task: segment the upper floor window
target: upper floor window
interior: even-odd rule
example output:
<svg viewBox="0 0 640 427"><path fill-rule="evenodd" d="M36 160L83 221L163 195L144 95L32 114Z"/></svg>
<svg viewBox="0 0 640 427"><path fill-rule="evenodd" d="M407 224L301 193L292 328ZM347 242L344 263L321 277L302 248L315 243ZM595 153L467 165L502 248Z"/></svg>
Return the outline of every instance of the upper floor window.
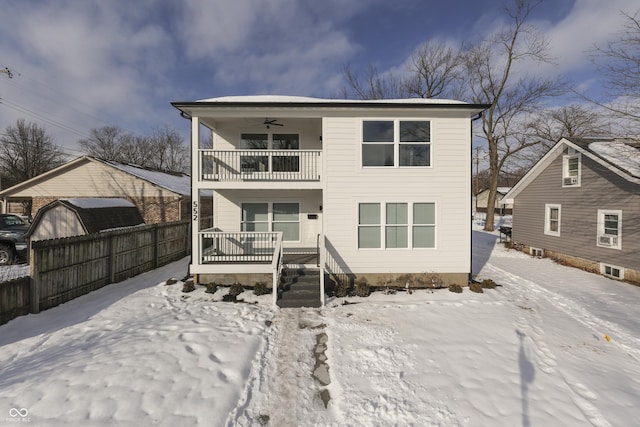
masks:
<svg viewBox="0 0 640 427"><path fill-rule="evenodd" d="M622 225L622 211L618 210L602 210L598 209L598 215L597 246L621 249Z"/></svg>
<svg viewBox="0 0 640 427"><path fill-rule="evenodd" d="M560 236L561 205L547 204L545 206L545 227L544 234L555 236Z"/></svg>
<svg viewBox="0 0 640 427"><path fill-rule="evenodd" d="M581 158L579 153L574 154L566 155L563 158L563 187L572 186L580 186L581 170Z"/></svg>
<svg viewBox="0 0 640 427"><path fill-rule="evenodd" d="M421 166L431 166L430 122L425 120L364 120L362 134L362 166L402 167Z"/></svg>

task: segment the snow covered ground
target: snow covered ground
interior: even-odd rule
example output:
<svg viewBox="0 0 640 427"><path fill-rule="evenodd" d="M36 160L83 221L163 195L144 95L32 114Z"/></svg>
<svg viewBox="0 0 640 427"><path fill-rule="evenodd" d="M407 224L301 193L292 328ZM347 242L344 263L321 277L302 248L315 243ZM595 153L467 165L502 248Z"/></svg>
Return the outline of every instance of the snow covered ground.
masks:
<svg viewBox="0 0 640 427"><path fill-rule="evenodd" d="M478 295L466 289L461 295L442 290L353 298L331 300L324 309L279 310L272 308L270 296L241 295L248 303L221 303L225 289L209 295L201 288L184 295L181 283L166 286L164 280L185 275L187 259L94 292L41 314L20 317L0 327L0 426L30 421L32 425L121 426L161 425L165 426L393 426L637 426L640 409L640 288L505 249L496 243L497 235L475 230L474 235L474 270L480 279L491 278L501 286Z"/></svg>

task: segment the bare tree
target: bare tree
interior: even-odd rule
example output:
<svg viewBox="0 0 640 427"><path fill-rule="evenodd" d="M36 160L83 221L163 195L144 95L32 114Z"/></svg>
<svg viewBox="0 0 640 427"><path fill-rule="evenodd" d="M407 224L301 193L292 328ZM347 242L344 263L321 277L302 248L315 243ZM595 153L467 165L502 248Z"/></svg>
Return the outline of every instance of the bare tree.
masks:
<svg viewBox="0 0 640 427"><path fill-rule="evenodd" d="M533 116L526 125L526 137L531 140L539 140L538 144L534 145L529 153L523 153L521 158L523 167L530 166L536 162L554 145L562 138L578 138L604 136L610 134L609 124L604 121L601 111L591 110L579 105L569 105L558 108L541 111Z"/></svg>
<svg viewBox="0 0 640 427"><path fill-rule="evenodd" d="M87 154L104 160L127 164L133 164L143 167L158 170L184 172L188 170L189 164L188 152L180 135L174 130L167 127L158 127L151 136L137 135L124 132L119 127L107 126L97 129L91 129L91 138L78 141L80 145Z"/></svg>
<svg viewBox="0 0 640 427"><path fill-rule="evenodd" d="M91 129L90 134L90 138L78 140L78 142L81 148L88 154L94 157L105 160L121 161L123 160L120 148L121 140L124 134L124 133L120 128L113 126L107 126L97 129Z"/></svg>
<svg viewBox="0 0 640 427"><path fill-rule="evenodd" d="M462 52L455 50L450 46L431 41L427 41L412 55L409 75L402 83L406 92L411 96L423 98L433 98L438 97L458 99L463 97L462 77L463 73L463 57Z"/></svg>
<svg viewBox="0 0 640 427"><path fill-rule="evenodd" d="M154 149L154 164L158 169L172 171L188 171L190 166L189 161L189 153L180 134L174 129L164 126L156 129L150 139Z"/></svg>
<svg viewBox="0 0 640 427"><path fill-rule="evenodd" d="M596 102L597 104L606 108L615 116L635 125L631 127L630 132L636 133L640 124L640 9L633 14L622 12L625 22L621 29L617 34L617 38L602 47L597 47L594 58L605 80L605 86L613 102L607 104Z"/></svg>
<svg viewBox="0 0 640 427"><path fill-rule="evenodd" d="M380 75L377 70L373 65L369 65L367 69L366 74L362 77L348 66L343 70L347 85L342 91L345 98L352 98L368 100L404 98L408 95L401 79L392 74Z"/></svg>
<svg viewBox="0 0 640 427"><path fill-rule="evenodd" d="M531 77L515 67L520 63L535 62L550 62L547 52L547 41L540 35L535 27L527 24L530 13L540 4L542 0L515 0L512 8L506 9L511 24L495 31L488 39L468 48L465 58L466 76L470 100L474 103L491 105L483 115L481 121L483 135L487 139L490 177L488 200L488 206L493 206L495 202L499 175L506 161L513 155L538 143L538 141L524 137L521 130L522 117L539 109L542 101L561 92L561 82L548 79ZM493 210L488 210L485 226L485 231L493 230Z"/></svg>
<svg viewBox="0 0 640 427"><path fill-rule="evenodd" d="M45 129L32 122L27 123L24 119L18 119L15 126L8 126L4 134L0 139L0 170L2 170L2 180L5 187L17 184L37 176L63 164L65 160L65 156L61 149L55 145L51 136L46 133ZM26 206L30 215L30 204Z"/></svg>

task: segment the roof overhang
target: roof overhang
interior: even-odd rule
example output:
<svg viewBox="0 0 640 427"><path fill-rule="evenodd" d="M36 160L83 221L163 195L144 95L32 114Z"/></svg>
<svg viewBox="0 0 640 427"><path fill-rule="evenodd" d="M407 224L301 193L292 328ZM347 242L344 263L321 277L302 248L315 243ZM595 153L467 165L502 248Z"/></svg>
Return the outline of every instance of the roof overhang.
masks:
<svg viewBox="0 0 640 427"><path fill-rule="evenodd" d="M470 104L458 101L415 98L407 99L367 100L348 100L293 97L259 96L257 97L225 97L199 101L181 102L171 102L172 106L179 110L184 117L189 118L198 116L237 117L241 115L245 117L260 117L267 114L271 116L275 115L289 117L321 117L337 111L367 111L392 110L421 111L425 110L454 111L464 112L470 116L474 116L489 108L489 104Z"/></svg>

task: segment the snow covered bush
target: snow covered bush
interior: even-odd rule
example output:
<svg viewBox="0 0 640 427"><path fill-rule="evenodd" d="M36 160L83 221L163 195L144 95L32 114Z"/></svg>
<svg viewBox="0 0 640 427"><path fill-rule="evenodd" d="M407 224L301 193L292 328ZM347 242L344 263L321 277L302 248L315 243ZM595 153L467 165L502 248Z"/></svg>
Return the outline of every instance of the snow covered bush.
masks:
<svg viewBox="0 0 640 427"><path fill-rule="evenodd" d="M473 283L469 284L469 290L476 293L483 293L483 288L481 284L479 283Z"/></svg>
<svg viewBox="0 0 640 427"><path fill-rule="evenodd" d="M493 280L489 279L484 279L481 283L482 288L487 289L493 289L496 287L496 283Z"/></svg>
<svg viewBox="0 0 640 427"><path fill-rule="evenodd" d="M264 282L256 282L253 290L254 294L258 296L262 295L267 294L269 293L269 289L267 288L267 284Z"/></svg>
<svg viewBox="0 0 640 427"><path fill-rule="evenodd" d="M244 290L243 285L237 282L230 286L228 294L231 295L236 296L236 297L241 294Z"/></svg>
<svg viewBox="0 0 640 427"><path fill-rule="evenodd" d="M460 285L456 284L450 284L448 288L450 292L458 293L462 293L463 291L462 287Z"/></svg>
<svg viewBox="0 0 640 427"><path fill-rule="evenodd" d="M210 283L205 284L206 288L205 293L210 293L212 294L216 292L217 288L217 284L214 282Z"/></svg>
<svg viewBox="0 0 640 427"><path fill-rule="evenodd" d="M191 292L195 290L195 285L193 281L193 279L188 279L185 283L184 281L182 292L186 293Z"/></svg>
<svg viewBox="0 0 640 427"><path fill-rule="evenodd" d="M335 289L335 296L338 297L344 297L348 296L351 288L350 284L347 282L341 281L336 284Z"/></svg>
<svg viewBox="0 0 640 427"><path fill-rule="evenodd" d="M355 292L357 296L362 297L367 297L369 296L371 292L370 287L366 278L363 277L359 278L355 281Z"/></svg>

